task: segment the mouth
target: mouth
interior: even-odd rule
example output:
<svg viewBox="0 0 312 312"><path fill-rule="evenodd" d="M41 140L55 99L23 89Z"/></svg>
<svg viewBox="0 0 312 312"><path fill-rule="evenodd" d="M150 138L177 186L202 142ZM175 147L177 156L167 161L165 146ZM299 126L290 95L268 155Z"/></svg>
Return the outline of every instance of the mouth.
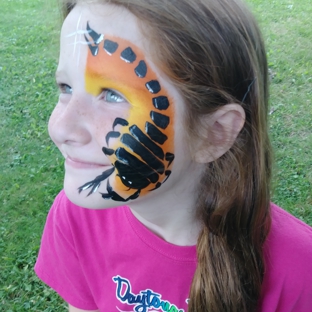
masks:
<svg viewBox="0 0 312 312"><path fill-rule="evenodd" d="M100 163L92 162L79 159L75 158L70 158L72 157L67 156L65 160L65 164L66 168L67 166L78 169L97 169L106 167L108 165Z"/></svg>

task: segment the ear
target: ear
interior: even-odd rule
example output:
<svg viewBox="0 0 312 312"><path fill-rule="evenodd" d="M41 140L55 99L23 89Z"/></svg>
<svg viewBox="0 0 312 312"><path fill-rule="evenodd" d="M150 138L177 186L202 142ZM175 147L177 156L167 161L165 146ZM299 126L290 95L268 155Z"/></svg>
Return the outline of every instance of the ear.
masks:
<svg viewBox="0 0 312 312"><path fill-rule="evenodd" d="M233 145L245 122L245 111L239 104L227 104L211 114L203 117L201 121L204 130L199 140L195 154L195 161L199 163L207 163L219 158L229 150Z"/></svg>

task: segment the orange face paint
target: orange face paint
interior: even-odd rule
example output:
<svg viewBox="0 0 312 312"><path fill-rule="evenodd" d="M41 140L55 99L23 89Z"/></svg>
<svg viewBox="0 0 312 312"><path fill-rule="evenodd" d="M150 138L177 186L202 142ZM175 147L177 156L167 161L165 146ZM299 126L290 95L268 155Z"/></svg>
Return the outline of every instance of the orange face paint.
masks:
<svg viewBox="0 0 312 312"><path fill-rule="evenodd" d="M106 171L102 175L80 187L79 192L91 188L90 194L96 191L100 183L107 183L107 194L102 194L103 198L111 199L119 201L125 201L136 198L160 187L170 175L170 170L174 157L174 108L167 92L160 84L156 75L148 65L143 53L140 49L127 40L107 35L100 35L90 28L88 22L87 27L88 34L85 38L89 45L85 74L85 81L86 91L96 97L105 89L115 90L122 94L131 105L127 120L117 117L112 126L112 130L106 136L107 146L103 147L104 154L109 158L113 167ZM114 140L114 144L110 144L111 138L119 138ZM119 131L114 131L117 126Z"/></svg>

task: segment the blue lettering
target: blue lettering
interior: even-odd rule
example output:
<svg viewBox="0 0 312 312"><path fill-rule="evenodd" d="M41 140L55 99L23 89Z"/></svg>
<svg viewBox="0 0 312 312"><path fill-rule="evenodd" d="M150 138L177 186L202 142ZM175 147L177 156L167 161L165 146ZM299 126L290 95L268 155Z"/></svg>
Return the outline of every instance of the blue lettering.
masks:
<svg viewBox="0 0 312 312"><path fill-rule="evenodd" d="M117 285L116 292L117 298L123 302L125 302L131 291L131 286L128 280L124 279L119 276L117 276L113 278L113 281L118 284ZM124 285L126 286L126 290L125 290L124 294L121 294L123 286Z"/></svg>
<svg viewBox="0 0 312 312"><path fill-rule="evenodd" d="M127 299L128 303L132 304L136 303L136 299L135 295L134 295L130 293Z"/></svg>
<svg viewBox="0 0 312 312"><path fill-rule="evenodd" d="M136 312L143 312L147 311L146 308L155 307L155 305L153 303L155 297L159 296L159 294L151 292L152 291L148 290L145 292L140 292L144 294L144 302L143 300L141 301L142 305L137 305L135 309ZM160 301L159 298L158 301ZM143 308L145 309L140 309ZM152 296L152 300L151 298Z"/></svg>
<svg viewBox="0 0 312 312"><path fill-rule="evenodd" d="M135 307L135 311L138 312L147 312L147 307L144 305L138 305Z"/></svg>
<svg viewBox="0 0 312 312"><path fill-rule="evenodd" d="M151 306L151 298L153 294L151 290L147 290L147 291L142 292L145 296L146 294L146 302L147 306Z"/></svg>
<svg viewBox="0 0 312 312"><path fill-rule="evenodd" d="M162 301L161 304L161 306L162 310L166 312L169 311L170 305L170 303L166 301Z"/></svg>
<svg viewBox="0 0 312 312"><path fill-rule="evenodd" d="M160 298L159 300L158 296L155 296L152 300L151 305L152 307L159 308L161 303L160 302Z"/></svg>
<svg viewBox="0 0 312 312"><path fill-rule="evenodd" d="M171 305L168 301L161 300L161 294L155 293L150 290L141 291L140 294L135 295L131 291L131 286L130 282L126 279L119 276L114 276L113 281L117 284L116 291L116 295L119 300L123 303L127 303L130 305L135 305L134 311L139 312L148 312L149 308L161 309L164 312L184 312L184 310L179 310L175 305Z"/></svg>

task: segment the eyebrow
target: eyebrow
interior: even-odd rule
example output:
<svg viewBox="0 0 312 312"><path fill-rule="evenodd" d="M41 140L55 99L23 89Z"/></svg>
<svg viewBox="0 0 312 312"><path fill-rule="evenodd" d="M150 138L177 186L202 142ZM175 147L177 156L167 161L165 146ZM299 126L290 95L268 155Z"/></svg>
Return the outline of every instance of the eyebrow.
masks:
<svg viewBox="0 0 312 312"><path fill-rule="evenodd" d="M57 70L56 69L55 76L56 81L59 77L60 75L61 77L62 71L58 70Z"/></svg>
<svg viewBox="0 0 312 312"><path fill-rule="evenodd" d="M55 79L56 81L60 79L62 80L67 77L68 77L66 70L62 69L57 69L55 72Z"/></svg>

